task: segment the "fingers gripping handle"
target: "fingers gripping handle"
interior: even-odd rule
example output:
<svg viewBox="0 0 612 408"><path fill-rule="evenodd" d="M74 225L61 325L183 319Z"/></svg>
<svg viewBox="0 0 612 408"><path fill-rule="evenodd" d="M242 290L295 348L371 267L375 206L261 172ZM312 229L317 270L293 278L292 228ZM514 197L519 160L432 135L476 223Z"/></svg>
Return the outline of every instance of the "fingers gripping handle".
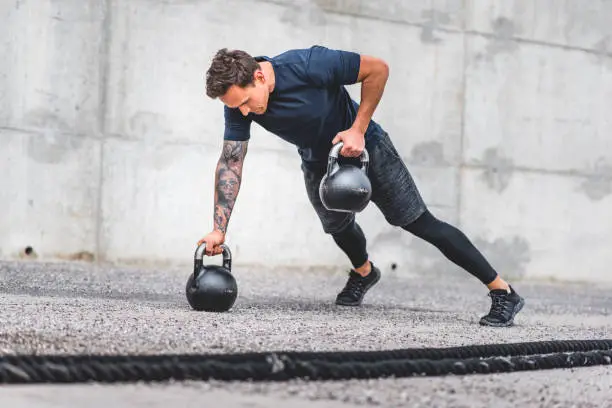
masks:
<svg viewBox="0 0 612 408"><path fill-rule="evenodd" d="M328 158L327 174L332 174L333 168L337 161L339 156L340 151L344 145L342 140L334 145L331 149ZM364 148L360 156L362 168L362 170L367 171L369 163L369 155L368 150Z"/></svg>
<svg viewBox="0 0 612 408"><path fill-rule="evenodd" d="M197 276L203 264L203 258L206 246L206 242L202 242L196 249L194 259L194 278ZM224 267L231 271L232 255L230 250L228 246L224 244L221 244L221 248L223 249L223 267Z"/></svg>

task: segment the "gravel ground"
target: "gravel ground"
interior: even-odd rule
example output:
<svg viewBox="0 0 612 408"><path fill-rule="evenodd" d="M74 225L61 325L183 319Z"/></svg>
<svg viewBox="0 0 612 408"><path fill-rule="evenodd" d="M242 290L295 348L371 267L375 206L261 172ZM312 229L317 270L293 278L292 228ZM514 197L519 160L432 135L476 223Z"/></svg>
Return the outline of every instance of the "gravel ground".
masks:
<svg viewBox="0 0 612 408"><path fill-rule="evenodd" d="M191 312L183 295L189 268L146 269L124 268L76 263L0 262L0 353L118 353L227 352L285 350L370 350L562 339L612 339L612 287L599 285L521 282L513 284L528 302L512 328L482 328L477 321L491 305L485 289L471 277L460 274L432 277L398 276L400 271L385 274L360 308L342 308L333 304L334 297L345 281L345 271L269 271L234 268L239 284L239 298L230 313L218 314ZM608 405L612 394L612 366L502 374L327 382L249 383L195 382L157 384L5 386L0 394L0 406L23 407L47 407L112 404L116 408L150 405L164 407L174 404L194 407L210 401L228 407L308 406L325 408L358 406L413 407L599 407Z"/></svg>

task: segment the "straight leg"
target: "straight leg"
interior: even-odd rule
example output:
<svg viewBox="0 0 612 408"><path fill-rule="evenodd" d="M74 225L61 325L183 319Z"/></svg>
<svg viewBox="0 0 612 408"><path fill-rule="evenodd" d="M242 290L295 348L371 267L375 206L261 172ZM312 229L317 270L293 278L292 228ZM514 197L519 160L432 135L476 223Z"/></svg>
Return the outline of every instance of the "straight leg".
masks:
<svg viewBox="0 0 612 408"><path fill-rule="evenodd" d="M389 224L400 227L437 247L445 257L478 279L488 288L492 303L489 313L480 319L480 324L491 326L511 326L515 316L524 305L524 299L519 296L509 284L502 279L481 253L459 229L434 217L429 211L409 171L386 132L370 150L370 167L369 176L373 186L372 200L379 208Z"/></svg>
<svg viewBox="0 0 612 408"><path fill-rule="evenodd" d="M428 210L415 221L402 227L403 229L428 242L440 250L445 257L481 281L483 284L488 285L498 280L498 274L462 231L451 225L436 218ZM497 289L509 289L507 284L503 286Z"/></svg>

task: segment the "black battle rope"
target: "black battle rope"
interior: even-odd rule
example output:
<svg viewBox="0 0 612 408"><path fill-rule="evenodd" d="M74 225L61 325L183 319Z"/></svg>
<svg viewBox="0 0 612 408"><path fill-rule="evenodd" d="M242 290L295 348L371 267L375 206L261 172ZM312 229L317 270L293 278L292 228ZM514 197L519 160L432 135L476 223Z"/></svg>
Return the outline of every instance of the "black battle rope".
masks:
<svg viewBox="0 0 612 408"><path fill-rule="evenodd" d="M12 355L0 356L0 383L28 383L121 382L183 380L260 381L284 381L293 379L322 380L361 379L392 377L480 374L545 369L580 367L612 364L612 340L566 340L536 342L478 345L442 348L405 349L384 351L332 352L270 352L227 354L110 355Z"/></svg>

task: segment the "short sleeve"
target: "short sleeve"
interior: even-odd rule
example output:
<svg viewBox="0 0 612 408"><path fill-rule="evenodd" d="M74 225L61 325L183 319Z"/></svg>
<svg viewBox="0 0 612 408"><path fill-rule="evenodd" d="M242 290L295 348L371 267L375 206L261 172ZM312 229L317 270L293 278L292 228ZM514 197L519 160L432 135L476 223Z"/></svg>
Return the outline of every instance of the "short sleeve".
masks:
<svg viewBox="0 0 612 408"><path fill-rule="evenodd" d="M245 141L249 140L250 136L251 119L244 116L239 109L231 109L224 105L224 117L225 121L224 140L239 141Z"/></svg>
<svg viewBox="0 0 612 408"><path fill-rule="evenodd" d="M326 86L349 85L357 82L360 65L360 55L354 52L330 49L322 46L313 46L310 50L308 61L307 75L312 83L317 86Z"/></svg>

